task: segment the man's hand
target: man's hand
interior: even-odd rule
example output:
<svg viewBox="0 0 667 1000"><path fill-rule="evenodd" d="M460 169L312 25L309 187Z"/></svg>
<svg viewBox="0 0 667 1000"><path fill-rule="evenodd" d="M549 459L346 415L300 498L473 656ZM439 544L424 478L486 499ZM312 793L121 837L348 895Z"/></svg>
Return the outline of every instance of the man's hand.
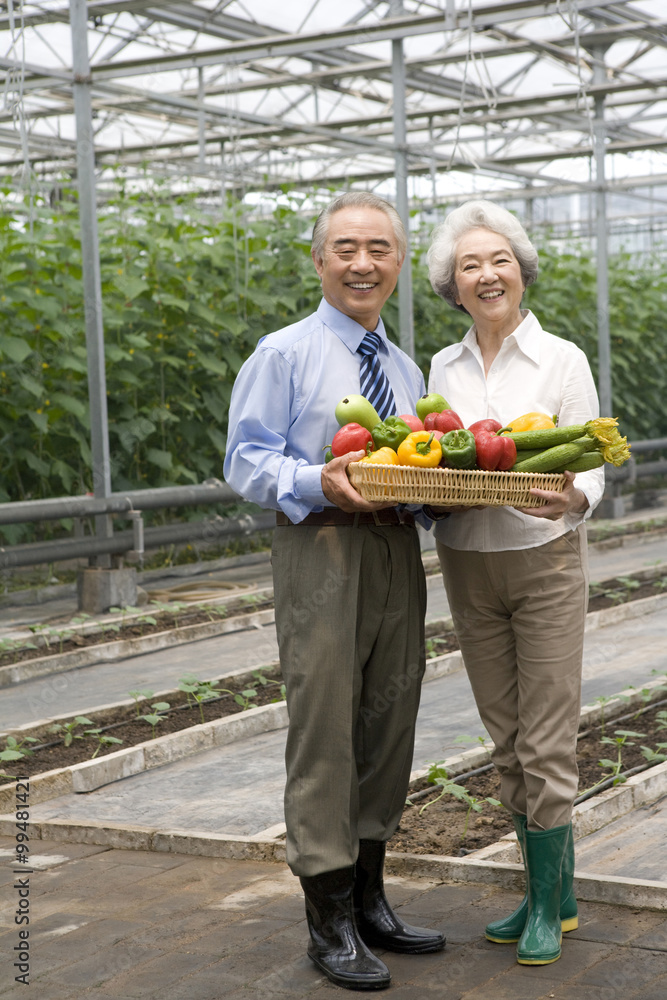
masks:
<svg viewBox="0 0 667 1000"><path fill-rule="evenodd" d="M371 502L364 500L351 484L347 474L347 467L350 463L361 459L365 453L362 449L333 459L323 467L321 477L322 490L327 499L344 511L351 513L358 511L371 511L396 506L395 502Z"/></svg>
<svg viewBox="0 0 667 1000"><path fill-rule="evenodd" d="M567 470L564 474L567 481L562 492L550 491L533 488L529 491L533 495L541 497L547 500L546 504L537 508L520 508L522 513L536 517L557 520L567 513L578 514L584 513L588 506L588 500L585 494L573 486L575 475Z"/></svg>

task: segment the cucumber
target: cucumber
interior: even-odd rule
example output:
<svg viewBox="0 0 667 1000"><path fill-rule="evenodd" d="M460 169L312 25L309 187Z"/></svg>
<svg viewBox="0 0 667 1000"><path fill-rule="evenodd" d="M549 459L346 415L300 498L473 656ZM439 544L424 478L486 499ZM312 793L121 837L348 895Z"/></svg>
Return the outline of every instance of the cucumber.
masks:
<svg viewBox="0 0 667 1000"><path fill-rule="evenodd" d="M589 451L581 455L567 464L553 471L559 472L570 471L574 473L578 473L587 471L604 466L604 459L602 455L599 451Z"/></svg>
<svg viewBox="0 0 667 1000"><path fill-rule="evenodd" d="M569 469L571 463L586 452L588 447L585 438L548 448L532 458L517 462L513 467L514 472L531 472L539 473L557 471L564 467Z"/></svg>
<svg viewBox="0 0 667 1000"><path fill-rule="evenodd" d="M517 461L510 471L517 471L516 466L521 462L525 460L530 459L542 454L547 449L541 448L536 449L527 449L517 452Z"/></svg>
<svg viewBox="0 0 667 1000"><path fill-rule="evenodd" d="M501 435L511 438L515 443L518 450L548 449L569 442L586 435L586 428L584 424L559 427L519 432L508 432Z"/></svg>
<svg viewBox="0 0 667 1000"><path fill-rule="evenodd" d="M534 469L525 469L523 463L543 455L548 451L553 449L525 449L517 452L517 460L510 471L537 471ZM583 453L593 452L597 450L598 444L595 439L587 435L585 435L567 443L583 446ZM562 471L559 469L550 470L547 471ZM596 465L590 467L593 468L598 466Z"/></svg>

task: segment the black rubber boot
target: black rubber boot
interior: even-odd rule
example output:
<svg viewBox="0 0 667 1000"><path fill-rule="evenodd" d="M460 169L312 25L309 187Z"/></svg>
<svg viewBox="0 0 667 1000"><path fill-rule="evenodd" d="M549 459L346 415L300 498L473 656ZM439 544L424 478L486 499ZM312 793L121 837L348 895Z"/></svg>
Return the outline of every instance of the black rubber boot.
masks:
<svg viewBox="0 0 667 1000"><path fill-rule="evenodd" d="M445 947L445 937L438 931L412 926L401 921L391 908L384 893L383 874L386 847L383 841L361 840L355 870L354 900L356 920L360 935L367 944L395 952L411 954L420 954L439 951Z"/></svg>
<svg viewBox="0 0 667 1000"><path fill-rule="evenodd" d="M353 898L354 866L305 877L299 877L305 895L307 920L310 933L308 955L321 971L336 985L355 990L383 989L390 985L390 974L385 964L370 951L360 936L355 921Z"/></svg>

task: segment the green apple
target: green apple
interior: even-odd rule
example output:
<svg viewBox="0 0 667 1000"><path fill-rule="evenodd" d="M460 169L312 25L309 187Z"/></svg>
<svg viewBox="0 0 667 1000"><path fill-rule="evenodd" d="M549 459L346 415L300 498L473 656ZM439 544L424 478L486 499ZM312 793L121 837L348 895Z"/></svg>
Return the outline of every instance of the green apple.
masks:
<svg viewBox="0 0 667 1000"><path fill-rule="evenodd" d="M441 394L433 392L424 395L416 402L416 412L418 417L423 421L428 414L436 412L438 413L451 408L449 404Z"/></svg>
<svg viewBox="0 0 667 1000"><path fill-rule="evenodd" d="M341 427L349 423L356 423L370 431L380 423L381 419L372 404L363 396L356 394L349 394L340 401L335 410L335 417Z"/></svg>

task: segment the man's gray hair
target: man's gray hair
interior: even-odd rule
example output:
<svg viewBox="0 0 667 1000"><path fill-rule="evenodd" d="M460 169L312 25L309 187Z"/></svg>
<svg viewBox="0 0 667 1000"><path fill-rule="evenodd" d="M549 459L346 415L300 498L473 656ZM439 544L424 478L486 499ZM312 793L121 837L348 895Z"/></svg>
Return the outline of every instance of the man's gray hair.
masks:
<svg viewBox="0 0 667 1000"><path fill-rule="evenodd" d="M468 312L465 308L456 302L457 292L455 280L456 251L459 240L470 231L479 228L486 228L506 238L519 264L523 282L526 288L535 281L538 271L538 255L519 220L507 210L489 201L483 200L471 200L449 213L443 222L437 226L432 235L432 241L427 254L429 277L433 290L453 307Z"/></svg>
<svg viewBox="0 0 667 1000"><path fill-rule="evenodd" d="M391 222L397 245L399 259L403 260L407 251L407 236L399 214L391 204L373 193L361 191L346 192L337 198L321 211L315 223L312 236L311 251L313 256L319 260L322 259L329 228L329 221L332 215L341 210L350 207L360 207L369 208L381 211L387 215Z"/></svg>

